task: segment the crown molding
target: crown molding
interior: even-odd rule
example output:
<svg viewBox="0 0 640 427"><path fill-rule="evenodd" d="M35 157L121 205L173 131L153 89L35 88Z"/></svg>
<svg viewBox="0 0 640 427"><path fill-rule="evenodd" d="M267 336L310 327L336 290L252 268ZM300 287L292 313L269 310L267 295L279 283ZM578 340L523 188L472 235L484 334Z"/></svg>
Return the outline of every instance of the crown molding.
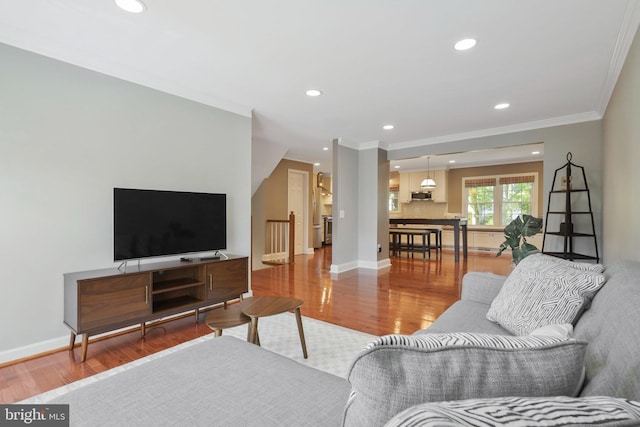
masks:
<svg viewBox="0 0 640 427"><path fill-rule="evenodd" d="M363 150L378 148L383 148L379 140L370 141L361 143L353 141L348 141L341 139L338 142L339 145L343 146L360 151Z"/></svg>
<svg viewBox="0 0 640 427"><path fill-rule="evenodd" d="M493 136L498 135L519 132L551 127L578 123L599 120L602 118L602 114L594 111L583 113L557 117L542 120L523 123L509 126L485 129L476 131L448 135L390 144L385 148L390 151L456 141Z"/></svg>
<svg viewBox="0 0 640 427"><path fill-rule="evenodd" d="M628 0L626 8L608 69L606 78L601 91L598 102L598 111L603 117L624 64L634 38L640 24L640 1L636 0Z"/></svg>

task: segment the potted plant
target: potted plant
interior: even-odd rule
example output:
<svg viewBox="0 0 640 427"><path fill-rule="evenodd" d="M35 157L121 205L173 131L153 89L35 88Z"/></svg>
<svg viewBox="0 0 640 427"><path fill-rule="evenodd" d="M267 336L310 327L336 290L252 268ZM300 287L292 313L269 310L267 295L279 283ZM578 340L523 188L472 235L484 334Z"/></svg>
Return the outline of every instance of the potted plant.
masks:
<svg viewBox="0 0 640 427"><path fill-rule="evenodd" d="M505 240L500 246L496 256L500 256L504 250L511 247L513 262L516 265L529 254L539 252L538 248L534 245L527 242L526 238L537 234L542 228L543 220L527 214L521 214L509 223L504 230Z"/></svg>

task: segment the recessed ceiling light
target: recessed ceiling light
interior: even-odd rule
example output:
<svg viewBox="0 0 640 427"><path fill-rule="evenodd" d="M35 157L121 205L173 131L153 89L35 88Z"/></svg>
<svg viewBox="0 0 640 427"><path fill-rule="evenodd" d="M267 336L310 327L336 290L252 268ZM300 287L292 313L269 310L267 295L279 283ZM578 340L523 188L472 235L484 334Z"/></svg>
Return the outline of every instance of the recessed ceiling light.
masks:
<svg viewBox="0 0 640 427"><path fill-rule="evenodd" d="M535 155L537 155L541 153L538 151L534 151L530 154Z"/></svg>
<svg viewBox="0 0 640 427"><path fill-rule="evenodd" d="M475 46L477 42L476 40L471 38L467 38L459 41L454 45L454 48L459 51L466 50L470 49Z"/></svg>
<svg viewBox="0 0 640 427"><path fill-rule="evenodd" d="M449 163L454 163L457 161L453 160L449 160Z"/></svg>
<svg viewBox="0 0 640 427"><path fill-rule="evenodd" d="M145 4L140 0L115 0L115 3L122 9L128 12L133 13L140 13L146 10Z"/></svg>
<svg viewBox="0 0 640 427"><path fill-rule="evenodd" d="M495 104L494 108L499 110L501 109L505 109L509 107L511 105L508 103L500 103L496 105Z"/></svg>
<svg viewBox="0 0 640 427"><path fill-rule="evenodd" d="M311 97L316 97L321 95L322 93L323 92L317 89L310 89L306 91L306 94Z"/></svg>
<svg viewBox="0 0 640 427"><path fill-rule="evenodd" d="M323 147L323 151L328 151L329 149L329 147Z"/></svg>
<svg viewBox="0 0 640 427"><path fill-rule="evenodd" d="M394 129L394 125L388 124L383 126L383 129L387 130L391 130Z"/></svg>
<svg viewBox="0 0 640 427"><path fill-rule="evenodd" d="M399 169L401 167L399 165L395 165L394 167L395 169Z"/></svg>
<svg viewBox="0 0 640 427"><path fill-rule="evenodd" d="M318 162L314 163L314 166L320 166L320 164L321 163Z"/></svg>

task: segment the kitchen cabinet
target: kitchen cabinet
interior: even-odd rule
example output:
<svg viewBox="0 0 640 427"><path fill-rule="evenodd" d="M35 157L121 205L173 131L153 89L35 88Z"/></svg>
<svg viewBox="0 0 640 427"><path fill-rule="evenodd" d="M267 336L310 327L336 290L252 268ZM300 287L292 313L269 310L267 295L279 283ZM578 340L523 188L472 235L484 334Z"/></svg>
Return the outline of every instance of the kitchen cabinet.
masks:
<svg viewBox="0 0 640 427"><path fill-rule="evenodd" d="M424 171L401 173L400 176L399 199L401 203L406 203L412 201L411 196L411 192L424 192L420 185L423 180L430 176L436 183L436 188L431 190L432 196L431 201L439 203L447 202L447 193L448 171L444 170L433 170L428 173Z"/></svg>
<svg viewBox="0 0 640 427"><path fill-rule="evenodd" d="M410 177L411 174L407 172L408 173L400 173L399 186L399 190L398 195L400 203L407 203L411 201Z"/></svg>
<svg viewBox="0 0 640 427"><path fill-rule="evenodd" d="M503 231L475 231L471 232L473 241L472 246L479 249L494 249L497 251L502 242L505 240Z"/></svg>
<svg viewBox="0 0 640 427"><path fill-rule="evenodd" d="M447 202L448 170L437 170L432 172L432 177L436 183L436 188L432 192L432 200L437 203L442 203Z"/></svg>
<svg viewBox="0 0 640 427"><path fill-rule="evenodd" d="M505 239L503 230L489 230L485 231L479 230L470 230L468 233L468 247L473 250L490 250L496 252L501 244ZM443 246L450 248L454 246L453 230L443 229L442 242ZM527 238L527 242L535 245L538 249L542 249L543 236L540 232L539 234Z"/></svg>

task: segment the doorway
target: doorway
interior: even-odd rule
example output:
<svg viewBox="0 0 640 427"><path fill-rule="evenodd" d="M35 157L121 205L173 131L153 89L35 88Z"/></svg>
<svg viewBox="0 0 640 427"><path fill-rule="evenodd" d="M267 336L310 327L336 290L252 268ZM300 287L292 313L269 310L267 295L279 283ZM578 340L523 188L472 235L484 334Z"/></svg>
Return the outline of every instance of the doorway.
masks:
<svg viewBox="0 0 640 427"><path fill-rule="evenodd" d="M309 173L305 171L290 169L288 171L288 212L294 212L295 218L295 242L294 255L298 255L306 253L306 249L308 246L308 204L309 196L308 192L309 184Z"/></svg>

